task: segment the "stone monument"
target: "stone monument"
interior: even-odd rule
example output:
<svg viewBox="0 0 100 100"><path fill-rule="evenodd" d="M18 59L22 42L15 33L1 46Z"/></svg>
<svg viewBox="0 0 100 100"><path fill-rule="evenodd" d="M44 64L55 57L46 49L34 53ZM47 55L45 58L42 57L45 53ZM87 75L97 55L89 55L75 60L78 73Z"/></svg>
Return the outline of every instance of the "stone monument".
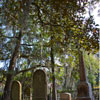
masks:
<svg viewBox="0 0 100 100"><path fill-rule="evenodd" d="M18 81L14 81L12 82L11 91L11 100L21 100L21 83Z"/></svg>
<svg viewBox="0 0 100 100"><path fill-rule="evenodd" d="M71 100L71 94L69 93L60 93L60 100Z"/></svg>
<svg viewBox="0 0 100 100"><path fill-rule="evenodd" d="M87 79L86 70L84 64L83 56L81 52L80 54L79 60L80 68L80 83L78 84L77 91L78 92L76 100L94 100L94 97L92 93L92 89L90 84Z"/></svg>
<svg viewBox="0 0 100 100"><path fill-rule="evenodd" d="M29 99L30 100L31 94L31 92L30 87L26 87L24 91L24 93L25 97Z"/></svg>
<svg viewBox="0 0 100 100"><path fill-rule="evenodd" d="M39 69L40 70L36 70L33 75L33 86L32 84L33 88L33 93L32 100L47 100L47 82L46 75L44 71Z"/></svg>

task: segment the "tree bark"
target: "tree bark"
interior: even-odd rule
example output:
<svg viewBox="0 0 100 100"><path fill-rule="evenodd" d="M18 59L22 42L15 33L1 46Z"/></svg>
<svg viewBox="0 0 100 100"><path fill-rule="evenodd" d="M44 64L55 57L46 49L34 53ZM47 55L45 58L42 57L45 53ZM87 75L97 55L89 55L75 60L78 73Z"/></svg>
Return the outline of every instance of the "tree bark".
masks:
<svg viewBox="0 0 100 100"><path fill-rule="evenodd" d="M55 72L54 74L55 70L55 69L54 65L55 67L54 62L54 58L53 49L53 45L51 45L51 53L50 54L51 58L51 62L52 74L52 81L53 85L52 90L52 100L57 100L56 93L55 80ZM52 36L51 39L52 41Z"/></svg>
<svg viewBox="0 0 100 100"><path fill-rule="evenodd" d="M10 64L8 70L7 78L4 90L4 94L3 95L2 100L10 100L10 96L11 86L13 75L15 65L18 54L18 53L20 46L22 34L21 30L19 33L18 39L16 44L15 49L12 55L12 57L10 61Z"/></svg>
<svg viewBox="0 0 100 100"><path fill-rule="evenodd" d="M64 80L65 78L64 82L63 89L66 89L67 79L67 67L64 67L65 71L65 73Z"/></svg>

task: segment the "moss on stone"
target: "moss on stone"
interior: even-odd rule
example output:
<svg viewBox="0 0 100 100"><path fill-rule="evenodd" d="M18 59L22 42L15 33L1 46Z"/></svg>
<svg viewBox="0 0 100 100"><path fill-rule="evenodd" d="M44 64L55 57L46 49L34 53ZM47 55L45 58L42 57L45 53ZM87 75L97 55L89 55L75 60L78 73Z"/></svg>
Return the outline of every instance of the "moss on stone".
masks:
<svg viewBox="0 0 100 100"><path fill-rule="evenodd" d="M11 100L21 100L21 83L18 81L14 81L12 82L11 91Z"/></svg>

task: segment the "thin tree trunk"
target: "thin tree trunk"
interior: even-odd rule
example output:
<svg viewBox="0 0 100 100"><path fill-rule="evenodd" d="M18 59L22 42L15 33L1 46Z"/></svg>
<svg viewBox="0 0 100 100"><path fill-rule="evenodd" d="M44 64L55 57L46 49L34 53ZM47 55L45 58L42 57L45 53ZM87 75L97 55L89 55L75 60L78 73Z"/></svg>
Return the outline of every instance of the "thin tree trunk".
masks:
<svg viewBox="0 0 100 100"><path fill-rule="evenodd" d="M63 89L66 89L67 79L67 67L65 67L65 71L64 74L65 72L64 80L65 78L64 82Z"/></svg>
<svg viewBox="0 0 100 100"><path fill-rule="evenodd" d="M18 54L19 49L20 47L20 45L22 33L20 30L18 38L15 49L12 55L12 57L10 61L10 64L8 70L7 78L4 90L4 94L3 95L2 100L10 100L10 96L11 86L13 75L15 65Z"/></svg>
<svg viewBox="0 0 100 100"><path fill-rule="evenodd" d="M53 49L53 45L51 45L51 54L50 52L51 58L51 62L52 74L52 81L53 85L52 90L52 100L57 100L56 96L56 92L55 81L55 76L54 71L55 73L54 69L55 71L54 58ZM51 39L52 41L52 36Z"/></svg>

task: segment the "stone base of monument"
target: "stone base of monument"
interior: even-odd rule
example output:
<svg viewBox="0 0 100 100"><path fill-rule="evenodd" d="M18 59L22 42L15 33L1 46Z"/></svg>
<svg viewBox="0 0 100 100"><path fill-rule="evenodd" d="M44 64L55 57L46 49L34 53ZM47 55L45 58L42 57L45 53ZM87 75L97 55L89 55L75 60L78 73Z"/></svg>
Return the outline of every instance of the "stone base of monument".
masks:
<svg viewBox="0 0 100 100"><path fill-rule="evenodd" d="M90 83L86 82L80 82L77 88L78 93L77 98L76 100L94 100L94 98L92 94L92 89Z"/></svg>
<svg viewBox="0 0 100 100"><path fill-rule="evenodd" d="M79 97L75 100L91 100L91 98L89 97Z"/></svg>
<svg viewBox="0 0 100 100"><path fill-rule="evenodd" d="M69 93L60 93L60 100L71 100L71 94Z"/></svg>

